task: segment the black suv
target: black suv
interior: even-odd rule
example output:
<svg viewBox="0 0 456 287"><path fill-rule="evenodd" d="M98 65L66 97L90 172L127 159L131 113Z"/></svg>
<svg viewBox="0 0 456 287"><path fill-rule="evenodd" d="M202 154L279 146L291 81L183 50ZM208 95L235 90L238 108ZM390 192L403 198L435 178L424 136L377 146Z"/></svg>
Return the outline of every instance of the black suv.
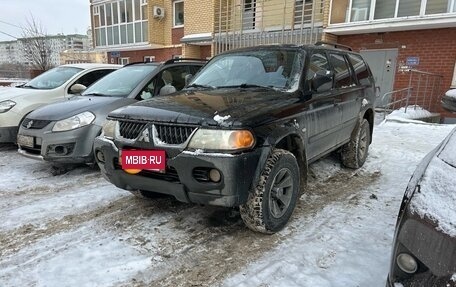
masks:
<svg viewBox="0 0 456 287"><path fill-rule="evenodd" d="M374 80L366 63L359 54L337 44L319 42L315 45L297 46L288 45L255 47L229 51L218 55L205 65L184 90L168 97L158 97L128 106L110 113L102 135L96 139L94 146L97 161L104 176L116 186L145 197L152 197L156 193L171 194L179 201L230 207L240 207L241 216L246 225L253 230L265 233L274 233L285 226L294 210L300 189L305 187L308 164L335 150L340 150L342 162L347 167L358 168L365 162L372 136L374 113L373 105L375 98ZM166 168L159 170L141 169L123 170L120 153L127 150L158 150L166 152Z"/></svg>

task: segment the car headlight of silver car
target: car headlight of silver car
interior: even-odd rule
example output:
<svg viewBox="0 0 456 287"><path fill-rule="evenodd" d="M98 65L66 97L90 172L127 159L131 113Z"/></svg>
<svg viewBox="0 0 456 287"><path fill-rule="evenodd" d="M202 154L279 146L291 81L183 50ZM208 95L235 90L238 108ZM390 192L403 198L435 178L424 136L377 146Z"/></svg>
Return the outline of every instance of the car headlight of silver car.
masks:
<svg viewBox="0 0 456 287"><path fill-rule="evenodd" d="M247 149L253 147L255 140L253 135L250 131L246 130L220 130L204 129L200 129L195 132L187 148L196 149L221 150L236 150Z"/></svg>
<svg viewBox="0 0 456 287"><path fill-rule="evenodd" d="M0 113L4 113L8 111L16 105L16 103L15 102L10 100L5 100L7 101L1 101L0 104Z"/></svg>
<svg viewBox="0 0 456 287"><path fill-rule="evenodd" d="M104 124L103 125L102 131L102 135L107 138L112 139L116 136L115 135L117 121L111 120L106 120Z"/></svg>
<svg viewBox="0 0 456 287"><path fill-rule="evenodd" d="M82 127L90 124L94 121L95 117L96 116L92 113L87 111L82 113L81 113L63 120L57 121L52 129L53 132L67 131Z"/></svg>

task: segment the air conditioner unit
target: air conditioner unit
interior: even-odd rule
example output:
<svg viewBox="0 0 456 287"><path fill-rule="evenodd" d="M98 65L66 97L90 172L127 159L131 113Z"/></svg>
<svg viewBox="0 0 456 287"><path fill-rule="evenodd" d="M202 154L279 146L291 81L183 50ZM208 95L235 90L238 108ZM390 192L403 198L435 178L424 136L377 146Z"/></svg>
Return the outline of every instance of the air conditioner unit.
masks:
<svg viewBox="0 0 456 287"><path fill-rule="evenodd" d="M153 8L153 14L154 18L163 18L165 13L165 11L163 7L155 6Z"/></svg>

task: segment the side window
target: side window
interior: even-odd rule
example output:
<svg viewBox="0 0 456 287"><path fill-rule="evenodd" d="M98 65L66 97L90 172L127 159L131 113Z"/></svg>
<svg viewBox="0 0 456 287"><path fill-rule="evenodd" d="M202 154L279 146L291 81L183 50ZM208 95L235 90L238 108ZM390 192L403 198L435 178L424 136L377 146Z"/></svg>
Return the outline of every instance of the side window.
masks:
<svg viewBox="0 0 456 287"><path fill-rule="evenodd" d="M325 75L330 73L330 69L329 64L327 58L325 54L320 52L316 52L318 53L315 53L311 56L309 70L307 76L307 80L310 80L314 78L317 74L321 75Z"/></svg>
<svg viewBox="0 0 456 287"><path fill-rule="evenodd" d="M348 65L346 61L344 56L340 54L332 54L331 52L330 57L330 61L334 70L335 74L335 88L345 88L354 85L355 83L353 79Z"/></svg>
<svg viewBox="0 0 456 287"><path fill-rule="evenodd" d="M81 84L87 87L99 79L110 73L114 71L114 69L101 69L103 70L98 70L90 72L82 76L73 83L75 84ZM70 93L70 88L69 86L68 93Z"/></svg>
<svg viewBox="0 0 456 287"><path fill-rule="evenodd" d="M367 67L361 56L354 54L348 54L348 57L351 64L355 72L356 76L358 80L361 85L369 85L371 84L369 78L369 72Z"/></svg>
<svg viewBox="0 0 456 287"><path fill-rule="evenodd" d="M157 93L155 88L157 84L157 77L154 77L149 81L136 98L138 100L143 100L151 98L156 95L158 94L158 90Z"/></svg>
<svg viewBox="0 0 456 287"><path fill-rule="evenodd" d="M185 76L190 73L188 66L174 66L161 71L158 76L155 87L155 95L160 94L160 90L165 87L169 90L173 88L177 91L182 90L185 85Z"/></svg>
<svg viewBox="0 0 456 287"><path fill-rule="evenodd" d="M329 91L332 87L333 83L333 79L332 74L328 60L325 53L321 52L316 52L311 56L309 65L309 69L306 76L306 82L309 86L311 90L319 92Z"/></svg>

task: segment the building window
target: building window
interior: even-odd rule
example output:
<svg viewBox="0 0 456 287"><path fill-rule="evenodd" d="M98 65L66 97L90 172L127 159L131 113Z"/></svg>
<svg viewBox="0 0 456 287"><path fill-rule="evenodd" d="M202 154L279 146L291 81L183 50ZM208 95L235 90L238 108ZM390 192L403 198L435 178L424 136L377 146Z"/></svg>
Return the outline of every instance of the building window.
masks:
<svg viewBox="0 0 456 287"><path fill-rule="evenodd" d="M184 2L182 1L177 1L173 2L173 21L174 27L179 27L184 25Z"/></svg>
<svg viewBox="0 0 456 287"><path fill-rule="evenodd" d="M145 63L150 62L154 62L155 60L155 56L144 56L144 61Z"/></svg>
<svg viewBox="0 0 456 287"><path fill-rule="evenodd" d="M129 63L129 57L122 57L124 58L119 58L119 64L124 65L130 64Z"/></svg>
<svg viewBox="0 0 456 287"><path fill-rule="evenodd" d="M113 46L125 44L145 43L148 42L148 33L147 0L120 0L114 2L98 5L93 7L94 12L93 16L95 39L95 47Z"/></svg>

